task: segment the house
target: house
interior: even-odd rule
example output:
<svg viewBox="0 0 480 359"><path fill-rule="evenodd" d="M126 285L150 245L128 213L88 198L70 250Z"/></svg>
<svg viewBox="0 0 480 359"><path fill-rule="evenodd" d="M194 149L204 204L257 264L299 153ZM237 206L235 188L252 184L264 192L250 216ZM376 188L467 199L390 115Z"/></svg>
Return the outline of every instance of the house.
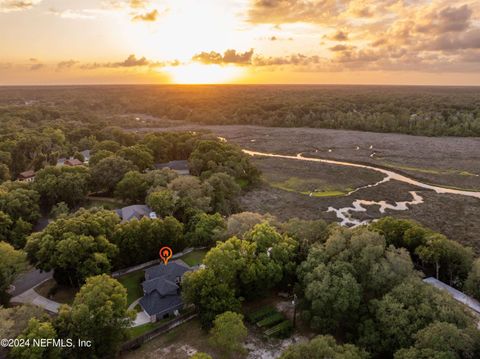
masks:
<svg viewBox="0 0 480 359"><path fill-rule="evenodd" d="M176 161L172 161L165 163L158 163L154 165L156 169L160 169L167 168L172 170L176 172L177 174L182 175L189 175L190 173L187 160L178 160Z"/></svg>
<svg viewBox="0 0 480 359"><path fill-rule="evenodd" d="M144 311L150 318L151 323L163 319L173 315L178 315L178 313L183 307L183 303L180 292L180 285L183 275L187 272L193 270L187 264L180 260L170 262L166 265L163 263L145 270L145 280L142 284L144 295L139 302Z"/></svg>
<svg viewBox="0 0 480 359"><path fill-rule="evenodd" d="M75 158L71 159L65 160L64 165L67 166L80 166L84 164L83 162Z"/></svg>
<svg viewBox="0 0 480 359"><path fill-rule="evenodd" d="M148 206L144 205L132 205L130 206L124 207L120 209L115 209L116 212L122 220L121 223L127 222L135 218L139 220L142 218L147 217L151 219L156 219L157 217L156 213L151 210Z"/></svg>
<svg viewBox="0 0 480 359"><path fill-rule="evenodd" d="M65 162L68 159L64 157L60 158L57 161L56 165L59 166L63 166Z"/></svg>
<svg viewBox="0 0 480 359"><path fill-rule="evenodd" d="M29 170L27 171L21 172L18 176L17 180L21 182L33 182L35 178L35 171L31 170Z"/></svg>
<svg viewBox="0 0 480 359"><path fill-rule="evenodd" d="M470 308L472 310L480 314L480 302L473 298L468 296L462 292L433 277L429 277L422 280L424 282L433 286L441 290L448 292L454 299Z"/></svg>
<svg viewBox="0 0 480 359"><path fill-rule="evenodd" d="M84 159L83 163L86 164L88 164L91 156L90 155L90 150L86 149L88 150L84 150L80 152L82 155Z"/></svg>
<svg viewBox="0 0 480 359"><path fill-rule="evenodd" d="M90 150L85 150L80 152L85 160L83 162L73 157L68 157L70 158L63 157L58 159L56 165L59 166L67 165L68 166L72 166L87 165L89 162L91 156L90 155Z"/></svg>

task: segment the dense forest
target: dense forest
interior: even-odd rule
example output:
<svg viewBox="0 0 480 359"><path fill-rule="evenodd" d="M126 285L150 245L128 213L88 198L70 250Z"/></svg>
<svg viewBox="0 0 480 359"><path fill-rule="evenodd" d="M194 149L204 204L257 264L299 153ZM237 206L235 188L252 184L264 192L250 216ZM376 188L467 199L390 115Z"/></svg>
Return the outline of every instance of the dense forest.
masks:
<svg viewBox="0 0 480 359"><path fill-rule="evenodd" d="M55 118L68 118L74 116L78 119L106 119L116 125L124 127L133 127L139 125L121 115L136 113L146 114L161 118L207 124L245 124L287 127L311 127L383 132L392 132L432 136L480 136L480 89L476 87L346 86L241 86L221 85L213 86L203 85L199 86L114 86L80 87L22 87L0 88L0 115L3 119L21 106L27 105L28 117L38 119L47 116ZM155 127L156 122L152 120L145 125Z"/></svg>

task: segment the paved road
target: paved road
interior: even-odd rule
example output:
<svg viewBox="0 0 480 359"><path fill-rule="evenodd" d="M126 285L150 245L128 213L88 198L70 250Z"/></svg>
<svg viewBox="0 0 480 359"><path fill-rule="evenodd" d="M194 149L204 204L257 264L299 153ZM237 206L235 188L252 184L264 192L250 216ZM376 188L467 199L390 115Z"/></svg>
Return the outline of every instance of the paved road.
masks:
<svg viewBox="0 0 480 359"><path fill-rule="evenodd" d="M47 272L42 272L37 269L33 269L23 274L16 279L13 284L14 290L9 293L13 296L17 296L20 294L25 292L30 289L51 278L52 278L53 271Z"/></svg>

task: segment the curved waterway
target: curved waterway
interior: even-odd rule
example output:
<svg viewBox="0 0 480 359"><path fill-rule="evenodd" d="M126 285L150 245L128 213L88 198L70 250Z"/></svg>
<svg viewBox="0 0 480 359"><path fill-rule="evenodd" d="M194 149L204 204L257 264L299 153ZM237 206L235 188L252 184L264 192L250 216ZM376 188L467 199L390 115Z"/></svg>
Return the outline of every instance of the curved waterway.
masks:
<svg viewBox="0 0 480 359"><path fill-rule="evenodd" d="M480 192L455 189L432 185L424 183L400 174L393 171L373 166L374 165L366 165L343 161L339 161L319 158L303 157L302 153L297 154L296 156L284 155L246 150L242 150L247 154L254 156L260 156L276 158L280 158L305 161L324 163L336 165L354 167L367 169L379 172L387 176L384 179L374 184L361 187L349 193L350 194L363 188L374 187L382 183L388 182L392 179L419 187L435 191L436 193L461 195L480 199Z"/></svg>

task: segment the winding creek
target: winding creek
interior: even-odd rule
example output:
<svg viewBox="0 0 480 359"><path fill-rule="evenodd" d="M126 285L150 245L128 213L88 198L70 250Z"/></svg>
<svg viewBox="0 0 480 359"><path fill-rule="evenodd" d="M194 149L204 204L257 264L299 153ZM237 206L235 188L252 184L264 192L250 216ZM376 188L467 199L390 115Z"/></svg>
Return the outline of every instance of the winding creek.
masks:
<svg viewBox="0 0 480 359"><path fill-rule="evenodd" d="M367 165L350 162L325 159L319 158L305 157L300 153L294 156L260 152L247 150L242 150L247 154L251 156L260 156L322 163L368 169L379 172L385 175L383 179L376 183L360 187L348 193L349 195L361 189L374 187L392 180L398 181L422 188L434 191L440 194L453 194L477 198L480 199L480 192L462 190L432 185L424 183L400 174L393 171L371 165ZM369 206L378 205L380 213L384 213L386 209L393 210L407 210L409 205L414 205L423 203L423 198L414 191L409 191L412 196L412 201L395 202L393 205L383 201L354 200L351 207L345 207L338 209L331 207L328 208L327 212L334 212L339 220L341 221L341 225L348 226L355 226L367 223L367 220L362 221L351 217L351 212L367 212L365 206Z"/></svg>

